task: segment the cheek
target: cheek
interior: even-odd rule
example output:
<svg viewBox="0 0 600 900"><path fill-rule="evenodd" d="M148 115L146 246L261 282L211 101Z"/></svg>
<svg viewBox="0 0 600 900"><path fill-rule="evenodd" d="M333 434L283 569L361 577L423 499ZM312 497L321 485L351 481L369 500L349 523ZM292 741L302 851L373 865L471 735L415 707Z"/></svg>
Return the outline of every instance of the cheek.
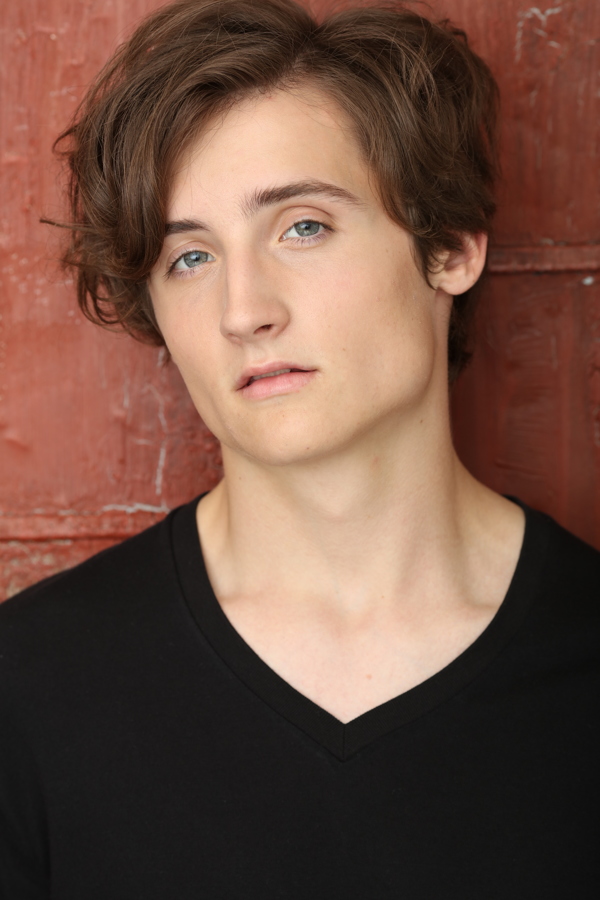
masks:
<svg viewBox="0 0 600 900"><path fill-rule="evenodd" d="M426 352L431 345L434 330L433 311L434 292L429 288L410 260L396 262L390 254L381 254L372 264L366 265L362 263L347 267L338 277L323 285L324 296L328 298L327 317L337 322L348 336L354 335L361 346L369 347L371 351L392 345L409 352L412 348L416 353L421 348Z"/></svg>
<svg viewBox="0 0 600 900"><path fill-rule="evenodd" d="M194 368L202 368L201 362L210 355L210 346L205 346L209 331L198 318L197 305L184 297L161 298L156 299L151 291L156 320L172 358L181 372L186 382L192 379Z"/></svg>
<svg viewBox="0 0 600 900"><path fill-rule="evenodd" d="M171 351L173 362L177 367L195 408L203 422L214 435L220 439L222 413L215 401L217 394L216 385L209 380L215 367L207 356L193 355L180 347L176 347L175 351ZM200 359L209 364L207 365L200 364Z"/></svg>
<svg viewBox="0 0 600 900"><path fill-rule="evenodd" d="M190 329L186 334L171 335L171 340L167 339L167 345L187 387L196 403L203 402L203 406L214 390L219 369L218 363L212 350L210 341L201 340L194 330Z"/></svg>
<svg viewBox="0 0 600 900"><path fill-rule="evenodd" d="M209 331L192 317L180 315L167 314L156 309L155 314L173 363L176 365L198 412L209 428L214 417L212 398L215 392L215 377L219 369L215 353L215 341L210 338Z"/></svg>
<svg viewBox="0 0 600 900"><path fill-rule="evenodd" d="M381 273L373 279L372 285L366 282L362 285L365 301L362 305L369 313L365 316L355 316L353 357L362 359L363 371L368 372L373 392L382 399L388 395L407 401L411 398L416 399L428 385L433 373L436 356L436 328L433 313L433 293L419 276L406 267L394 272Z"/></svg>

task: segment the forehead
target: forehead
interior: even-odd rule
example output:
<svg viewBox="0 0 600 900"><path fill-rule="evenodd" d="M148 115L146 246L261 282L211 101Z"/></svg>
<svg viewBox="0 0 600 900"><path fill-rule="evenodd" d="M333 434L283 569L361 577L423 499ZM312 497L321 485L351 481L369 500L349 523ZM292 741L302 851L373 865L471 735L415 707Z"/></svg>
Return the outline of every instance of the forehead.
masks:
<svg viewBox="0 0 600 900"><path fill-rule="evenodd" d="M223 209L224 205L237 203L241 213L248 193L282 184L300 181L321 181L335 184L366 197L372 194L370 174L363 159L350 122L345 113L326 95L317 91L306 92L277 90L271 93L247 98L213 120L180 160L173 179L168 212L169 218L179 218L189 212L189 206L202 198L203 203Z"/></svg>

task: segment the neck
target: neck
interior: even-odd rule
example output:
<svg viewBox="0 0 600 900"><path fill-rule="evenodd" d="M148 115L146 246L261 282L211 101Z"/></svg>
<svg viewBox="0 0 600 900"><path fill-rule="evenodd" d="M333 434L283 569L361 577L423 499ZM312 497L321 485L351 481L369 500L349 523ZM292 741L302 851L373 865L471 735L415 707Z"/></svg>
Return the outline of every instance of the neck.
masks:
<svg viewBox="0 0 600 900"><path fill-rule="evenodd" d="M342 614L368 607L384 598L422 596L425 579L434 594L440 585L454 582L474 583L468 564L475 546L504 539L519 510L475 481L460 464L452 446L448 416L436 409L429 416L420 411L411 423L386 424L387 433L373 434L332 458L312 459L293 466L264 467L224 448L225 480L199 505L199 529L213 587L220 598L267 595L274 591L295 601L334 606Z"/></svg>

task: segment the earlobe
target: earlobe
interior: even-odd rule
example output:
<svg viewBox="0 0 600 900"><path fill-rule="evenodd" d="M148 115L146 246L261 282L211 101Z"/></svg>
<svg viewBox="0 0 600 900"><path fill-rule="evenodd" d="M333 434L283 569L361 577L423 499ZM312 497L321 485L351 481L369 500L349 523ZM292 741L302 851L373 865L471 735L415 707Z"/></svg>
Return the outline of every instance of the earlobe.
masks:
<svg viewBox="0 0 600 900"><path fill-rule="evenodd" d="M475 234L464 234L463 239L463 247L458 251L448 251L439 270L431 276L432 286L453 296L457 296L464 293L472 287L480 277L485 263L488 241L488 236L484 232Z"/></svg>

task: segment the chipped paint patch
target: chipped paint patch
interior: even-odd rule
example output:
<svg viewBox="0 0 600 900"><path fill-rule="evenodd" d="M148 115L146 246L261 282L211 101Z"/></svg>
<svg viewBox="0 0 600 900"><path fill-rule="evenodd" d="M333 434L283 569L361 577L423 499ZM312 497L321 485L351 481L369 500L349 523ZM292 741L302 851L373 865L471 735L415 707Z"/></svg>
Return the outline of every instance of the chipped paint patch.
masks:
<svg viewBox="0 0 600 900"><path fill-rule="evenodd" d="M517 14L517 22L515 44L515 62L519 62L522 56L523 36L524 29L526 22L537 19L542 27L533 27L534 32L540 36L547 37L546 27L547 21L550 16L557 15L562 12L563 6L558 6L547 9L543 11L536 7L530 8ZM561 46L553 41L550 44L555 47Z"/></svg>

